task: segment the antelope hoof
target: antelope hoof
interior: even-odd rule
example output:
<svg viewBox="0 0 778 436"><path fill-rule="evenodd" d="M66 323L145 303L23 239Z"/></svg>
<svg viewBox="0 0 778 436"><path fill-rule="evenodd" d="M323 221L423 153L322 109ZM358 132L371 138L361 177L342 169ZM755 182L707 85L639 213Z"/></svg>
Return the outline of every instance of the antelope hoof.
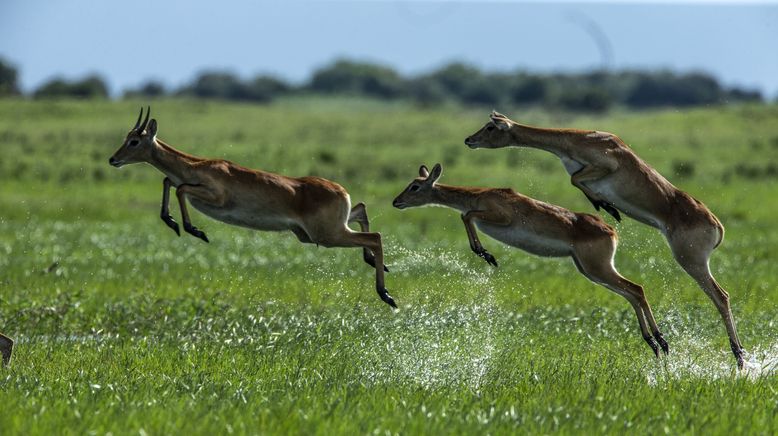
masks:
<svg viewBox="0 0 778 436"><path fill-rule="evenodd" d="M658 331L654 333L654 337L658 343L662 350L665 355L669 355L669 346L665 339L663 337L662 333Z"/></svg>
<svg viewBox="0 0 778 436"><path fill-rule="evenodd" d="M185 231L186 231L194 236L199 238L203 240L208 244L209 240L204 232L193 226L185 224L184 225Z"/></svg>
<svg viewBox="0 0 778 436"><path fill-rule="evenodd" d="M12 353L14 343L10 338L0 337L0 353L2 356L2 366L7 366L10 364Z"/></svg>
<svg viewBox="0 0 778 436"><path fill-rule="evenodd" d="M484 249L480 249L482 250L476 251L476 254L486 260L487 263L494 266L494 267L498 267L498 264L494 256L490 253Z"/></svg>
<svg viewBox="0 0 778 436"><path fill-rule="evenodd" d="M743 356L744 352L744 349L737 344L731 342L730 345L737 362L738 369L743 369L744 367L744 360Z"/></svg>
<svg viewBox="0 0 778 436"><path fill-rule="evenodd" d="M601 210L600 209L600 201L596 201L587 195L586 196L587 198L591 203L596 210L597 211Z"/></svg>
<svg viewBox="0 0 778 436"><path fill-rule="evenodd" d="M659 356L659 348L654 340L650 335L647 335L643 337L645 341L646 341L653 351L656 357L658 358Z"/></svg>
<svg viewBox="0 0 778 436"><path fill-rule="evenodd" d="M372 255L367 253L367 251L365 251L363 257L363 258L366 263L374 268L376 268L375 259ZM388 267L384 264L383 269L385 272L389 272L389 271Z"/></svg>
<svg viewBox="0 0 778 436"><path fill-rule="evenodd" d="M619 211L614 207L610 204L603 202L599 203L603 209L604 210L614 218L617 222L621 222L621 219Z"/></svg>
<svg viewBox="0 0 778 436"><path fill-rule="evenodd" d="M166 225L174 231L175 231L178 236L180 237L180 229L178 224L172 217L168 215L169 216L162 216L162 219Z"/></svg>
<svg viewBox="0 0 778 436"><path fill-rule="evenodd" d="M377 292L382 301L383 301L391 306L392 308L397 309L397 306L394 300L388 293L386 289L382 287L381 287L377 289Z"/></svg>

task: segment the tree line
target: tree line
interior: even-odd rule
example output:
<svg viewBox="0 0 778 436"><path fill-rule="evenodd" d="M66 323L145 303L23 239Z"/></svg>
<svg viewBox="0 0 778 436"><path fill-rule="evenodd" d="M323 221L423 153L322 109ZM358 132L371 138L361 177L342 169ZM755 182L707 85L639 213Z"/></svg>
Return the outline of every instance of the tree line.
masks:
<svg viewBox="0 0 778 436"><path fill-rule="evenodd" d="M388 100L408 100L422 106L432 106L451 102L494 107L509 105L532 105L578 111L605 111L614 105L634 108L681 107L764 100L760 91L734 87L725 87L712 75L702 72L679 73L666 70L650 71L635 70L613 71L603 70L577 73L485 72L471 65L455 62L424 74L405 77L389 66L345 59L341 59L314 71L309 80L301 84L294 84L272 75L258 75L247 80L227 71L205 71L197 75L192 82L177 89L169 89L160 82L148 81L139 87L125 90L123 98L148 98L175 96L263 103L268 103L279 97L298 94L352 95ZM36 99L65 98L109 98L109 92L105 81L96 74L77 80L52 79L33 91L30 96ZM17 70L0 58L0 96L21 95L17 81Z"/></svg>

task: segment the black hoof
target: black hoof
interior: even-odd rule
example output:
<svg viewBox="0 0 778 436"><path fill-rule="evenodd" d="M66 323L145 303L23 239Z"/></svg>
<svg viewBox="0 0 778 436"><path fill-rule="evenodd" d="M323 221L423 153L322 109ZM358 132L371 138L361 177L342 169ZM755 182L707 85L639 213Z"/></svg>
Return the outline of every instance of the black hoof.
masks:
<svg viewBox="0 0 778 436"><path fill-rule="evenodd" d="M658 358L659 356L659 348L654 339L649 335L645 336L644 337L645 342L646 341L653 351L656 357Z"/></svg>
<svg viewBox="0 0 778 436"><path fill-rule="evenodd" d="M184 224L184 227L186 232L190 233L190 234L201 239L207 243L209 242L209 240L204 232L193 226Z"/></svg>
<svg viewBox="0 0 778 436"><path fill-rule="evenodd" d="M738 369L743 369L744 367L744 358L743 356L745 351L742 347L732 342L731 341L730 345L737 362Z"/></svg>
<svg viewBox="0 0 778 436"><path fill-rule="evenodd" d="M0 337L0 354L2 358L2 366L7 366L10 364L13 348L14 343L10 338Z"/></svg>
<svg viewBox="0 0 778 436"><path fill-rule="evenodd" d="M478 251L475 251L478 256L483 258L487 263L494 266L494 267L498 267L498 264L494 256L484 249L482 249Z"/></svg>
<svg viewBox="0 0 778 436"><path fill-rule="evenodd" d="M669 355L669 346L665 339L664 340L663 336L661 332L654 332L654 337L658 343L665 355Z"/></svg>
<svg viewBox="0 0 778 436"><path fill-rule="evenodd" d="M603 209L619 222L621 221L620 213L619 212L616 208L609 204L604 202L599 203Z"/></svg>
<svg viewBox="0 0 778 436"><path fill-rule="evenodd" d="M370 255L366 253L363 256L363 260L369 265L374 268L376 267L375 262L375 258L371 255ZM384 264L383 269L385 272L389 272L389 268L385 265Z"/></svg>
<svg viewBox="0 0 778 436"><path fill-rule="evenodd" d="M393 298L390 296L385 288L382 288L377 290L377 292L382 301L383 301L391 306L392 308L397 309L397 306Z"/></svg>
<svg viewBox="0 0 778 436"><path fill-rule="evenodd" d="M162 219L168 227L175 231L178 236L180 237L180 229L178 224L172 217L168 215L169 216L162 216Z"/></svg>

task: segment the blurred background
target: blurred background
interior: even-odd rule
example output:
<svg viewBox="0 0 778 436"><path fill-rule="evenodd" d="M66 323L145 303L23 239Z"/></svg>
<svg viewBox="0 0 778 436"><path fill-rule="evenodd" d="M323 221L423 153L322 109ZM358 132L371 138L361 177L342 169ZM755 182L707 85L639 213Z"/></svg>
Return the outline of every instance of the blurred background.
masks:
<svg viewBox="0 0 778 436"><path fill-rule="evenodd" d="M390 1L0 0L0 331L18 340L12 370L0 372L0 433L5 434L143 434L323 434L532 434L671 433L774 434L778 399L778 231L778 113L778 2L632 2ZM640 338L633 310L624 299L584 279L570 260L532 256L483 236L482 243L501 263L494 269L470 251L461 219L449 209L397 210L390 202L417 175L420 164L443 164L441 183L512 188L525 195L581 212L597 213L553 154L531 149L470 150L462 141L486 123L493 108L525 124L602 130L618 134L637 154L674 184L704 202L726 226L726 238L710 262L716 278L727 289L753 373L733 376L734 363L717 310L674 260L661 233L636 221L599 213L621 236L615 263L623 275L643 285L673 352L659 364ZM367 203L372 230L381 232L388 266L387 287L403 309L393 314L374 294L372 272L356 249L326 249L300 243L291 233L258 232L219 223L190 208L193 224L207 233L211 244L173 232L159 220L163 174L148 165L112 168L108 162L145 105L159 121L159 137L182 151L290 176L319 175L344 185L354 201ZM170 211L181 221L175 198Z"/></svg>
<svg viewBox="0 0 778 436"><path fill-rule="evenodd" d="M659 2L613 1L609 2L415 1L233 1L217 6L212 2L183 0L119 2L84 0L57 2L34 0L0 2L0 96L22 95L34 98L94 98L157 97L170 95L264 103L287 96L310 94L346 94L378 99L407 100L422 107L450 102L499 108L509 105L531 105L577 111L605 111L617 105L634 108L705 105L746 101L774 101L778 96L778 1L726 2L713 1Z"/></svg>

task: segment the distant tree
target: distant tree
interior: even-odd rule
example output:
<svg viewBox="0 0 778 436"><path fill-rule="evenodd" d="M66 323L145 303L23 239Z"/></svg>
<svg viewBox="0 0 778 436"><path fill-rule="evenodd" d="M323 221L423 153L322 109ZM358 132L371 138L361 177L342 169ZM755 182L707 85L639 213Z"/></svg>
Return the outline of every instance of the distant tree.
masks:
<svg viewBox="0 0 778 436"><path fill-rule="evenodd" d="M342 93L359 94L388 99L402 96L404 89L404 82L396 71L388 67L362 62L347 60L338 60L333 64L320 69L314 72L309 87L312 91L324 93Z"/></svg>
<svg viewBox="0 0 778 436"><path fill-rule="evenodd" d="M566 109L575 111L598 112L603 112L608 110L613 102L608 93L602 89L594 87L584 87L577 89L567 89L560 95L557 101L558 105Z"/></svg>
<svg viewBox="0 0 778 436"><path fill-rule="evenodd" d="M135 98L140 97L151 98L165 96L167 92L163 84L159 82L155 81L147 81L139 87L135 89L129 89L124 92L124 98Z"/></svg>
<svg viewBox="0 0 778 436"><path fill-rule="evenodd" d="M625 103L634 107L671 106L685 106L700 105L716 103L722 100L723 92L717 81L712 77L703 73L692 73L679 76L669 72L661 72L657 73L638 73L634 85L626 96Z"/></svg>
<svg viewBox="0 0 778 436"><path fill-rule="evenodd" d="M1 58L0 59L0 97L3 97L20 95L20 91L18 86L17 79L18 74L16 68Z"/></svg>
<svg viewBox="0 0 778 436"><path fill-rule="evenodd" d="M203 98L213 98L237 100L247 100L248 92L247 86L241 82L239 78L230 72L218 71L207 71L199 74L195 79L194 83L180 90L178 94L188 95Z"/></svg>
<svg viewBox="0 0 778 436"><path fill-rule="evenodd" d="M103 79L96 75L92 75L78 81L70 82L60 78L53 79L43 85L34 92L34 97L39 99L54 98L74 98L83 99L104 98L108 98L108 89Z"/></svg>
<svg viewBox="0 0 778 436"><path fill-rule="evenodd" d="M269 75L257 75L247 86L248 96L250 100L257 102L269 102L282 95L287 94L292 91L292 86L280 79Z"/></svg>
<svg viewBox="0 0 778 436"><path fill-rule="evenodd" d="M525 75L521 74L515 79L513 85L509 91L511 100L515 103L537 104L541 103L547 99L549 94L549 88L546 80L539 76L535 75Z"/></svg>
<svg viewBox="0 0 778 436"><path fill-rule="evenodd" d="M726 101L737 102L763 102L764 98L760 91L754 90L748 90L740 88L732 88L728 90L727 89L725 99Z"/></svg>
<svg viewBox="0 0 778 436"><path fill-rule="evenodd" d="M430 106L442 103L448 99L449 95L439 82L427 76L413 79L406 82L407 90L408 95L417 103L422 106Z"/></svg>
<svg viewBox="0 0 778 436"><path fill-rule="evenodd" d="M430 80L436 81L447 92L461 100L470 90L472 84L482 79L482 74L477 68L463 63L451 63L433 72L428 76Z"/></svg>
<svg viewBox="0 0 778 436"><path fill-rule="evenodd" d="M510 91L514 79L512 75L499 73L484 74L475 67L462 63L450 63L421 78L429 84L436 83L435 88L440 89L450 97L467 104L488 105L495 106L509 100Z"/></svg>
<svg viewBox="0 0 778 436"><path fill-rule="evenodd" d="M450 100L465 104L497 107L506 104L527 104L578 111L602 112L614 105L641 108L664 106L687 106L749 101L764 101L761 92L739 88L724 88L709 74L696 72L680 74L669 71L626 70L617 72L598 70L575 73L554 73L542 74L519 71L508 73L493 73L483 72L474 66L459 62L450 63L423 75L404 77L391 68L381 65L345 59L340 59L314 72L309 83L304 86L294 86L274 76L259 75L247 81L228 71L206 71L199 74L192 83L178 90L176 95L265 103L285 94L304 92L355 95L384 99L406 98L422 106L436 105ZM108 95L103 82L94 76L72 84L59 78L51 81L35 92L35 97L71 96L83 98ZM166 89L158 82L147 82L138 88L127 90L124 97L151 97L166 95ZM15 90L15 70L10 70L4 76ZM5 65L0 60L0 74Z"/></svg>
<svg viewBox="0 0 778 436"><path fill-rule="evenodd" d="M496 106L508 100L508 96L512 83L512 77L501 74L490 74L488 75L481 75L466 85L462 90L461 99L464 103L491 106Z"/></svg>
<svg viewBox="0 0 778 436"><path fill-rule="evenodd" d="M216 98L228 100L247 101L262 103L270 102L275 98L291 91L292 87L285 82L272 76L260 75L248 82L243 81L235 75L229 72L217 71L207 71L198 75L193 83L179 90L176 94L194 96L200 98Z"/></svg>
<svg viewBox="0 0 778 436"><path fill-rule="evenodd" d="M723 94L723 90L716 79L705 73L692 73L678 77L674 89L676 92L676 103L679 105L696 105L717 103L721 102Z"/></svg>

